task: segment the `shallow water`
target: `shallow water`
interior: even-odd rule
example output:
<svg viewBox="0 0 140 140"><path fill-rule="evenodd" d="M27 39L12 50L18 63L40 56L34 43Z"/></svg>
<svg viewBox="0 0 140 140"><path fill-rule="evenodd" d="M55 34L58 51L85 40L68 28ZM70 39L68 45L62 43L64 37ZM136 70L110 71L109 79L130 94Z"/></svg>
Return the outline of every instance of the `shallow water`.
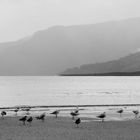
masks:
<svg viewBox="0 0 140 140"><path fill-rule="evenodd" d="M139 85L140 81L140 77L68 77L50 76L46 77L32 76L27 76L23 77L0 77L0 107L22 105L84 105L89 104L87 105L93 104L91 105L98 104L117 104L140 103L140 87Z"/></svg>

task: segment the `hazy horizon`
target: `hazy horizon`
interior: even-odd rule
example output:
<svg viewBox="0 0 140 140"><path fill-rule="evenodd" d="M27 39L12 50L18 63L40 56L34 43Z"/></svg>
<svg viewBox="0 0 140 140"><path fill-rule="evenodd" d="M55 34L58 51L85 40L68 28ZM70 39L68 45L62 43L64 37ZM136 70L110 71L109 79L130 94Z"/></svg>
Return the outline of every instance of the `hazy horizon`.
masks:
<svg viewBox="0 0 140 140"><path fill-rule="evenodd" d="M118 0L105 0L107 1L99 0L70 0L72 1L64 0L29 0L31 1L25 0L0 0L0 20L1 18L0 27L0 42L4 42L17 40L30 35L39 30L47 29L48 28L55 25L62 25L66 26L73 25L92 24L102 22L117 20L138 17L140 17L140 11L139 7L140 1L136 0L122 0L124 1Z"/></svg>

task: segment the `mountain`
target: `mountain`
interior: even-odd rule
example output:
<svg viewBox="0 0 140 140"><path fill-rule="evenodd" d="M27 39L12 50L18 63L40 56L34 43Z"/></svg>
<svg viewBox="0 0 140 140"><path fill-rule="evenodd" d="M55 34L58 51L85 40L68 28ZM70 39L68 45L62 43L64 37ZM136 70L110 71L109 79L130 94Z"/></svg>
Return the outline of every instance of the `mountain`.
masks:
<svg viewBox="0 0 140 140"><path fill-rule="evenodd" d="M85 64L94 63L104 62L120 58L138 50L140 47L140 18L133 18L131 19L101 23L89 25L64 26L54 26L45 30L39 31L35 33L31 36L14 42L0 43L0 75L56 75L60 73L66 69L78 66ZM118 70L120 66L117 66L112 69ZM102 69L109 69L108 67L104 68Z"/></svg>
<svg viewBox="0 0 140 140"><path fill-rule="evenodd" d="M92 64L82 65L82 66L70 69L69 69L62 73L62 75L87 75L85 76L90 75L105 75L103 76L112 75L116 75L114 76L121 75L119 76L124 75L140 75L140 52L136 52L138 53L131 54L125 57L123 57L117 60L101 63Z"/></svg>

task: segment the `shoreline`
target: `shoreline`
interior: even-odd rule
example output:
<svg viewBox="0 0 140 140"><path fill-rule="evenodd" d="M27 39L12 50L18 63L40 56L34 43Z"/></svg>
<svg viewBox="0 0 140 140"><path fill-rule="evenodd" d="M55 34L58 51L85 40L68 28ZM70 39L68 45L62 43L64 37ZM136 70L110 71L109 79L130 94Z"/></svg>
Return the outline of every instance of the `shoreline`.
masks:
<svg viewBox="0 0 140 140"><path fill-rule="evenodd" d="M89 107L133 107L140 106L140 104L101 104L103 105L99 104L95 104L97 105L41 105L37 106L39 105L35 106L37 105L31 106L33 105L29 106L31 105L22 105L18 106L17 104L17 106L5 107L0 107L0 109L11 109L22 108L20 109L27 108L67 108L76 107L74 108L79 107L86 107L84 108Z"/></svg>
<svg viewBox="0 0 140 140"><path fill-rule="evenodd" d="M59 110L58 118L59 117L72 118L71 113L77 109L79 110L79 115L76 117L85 118L86 118L87 121L99 121L101 120L97 118L97 116L104 112L106 112L106 121L121 121L134 120L135 116L136 115L132 112L135 110L140 110L140 107L138 106L128 106L130 107L122 106L104 106L100 107L96 106L98 107L79 107L77 108L73 107L65 108L61 108L55 107L57 108L30 108L30 110L28 111L24 109L25 110L20 109L17 113L13 110L15 109L1 109L1 111L6 111L7 113L6 117L12 117L27 116L31 116L33 117L38 116L44 113L45 113L47 118L50 117L54 117L56 116L51 114L51 113L57 110ZM117 111L121 109L123 109L122 117L120 117L120 115ZM138 116L139 118L139 115Z"/></svg>

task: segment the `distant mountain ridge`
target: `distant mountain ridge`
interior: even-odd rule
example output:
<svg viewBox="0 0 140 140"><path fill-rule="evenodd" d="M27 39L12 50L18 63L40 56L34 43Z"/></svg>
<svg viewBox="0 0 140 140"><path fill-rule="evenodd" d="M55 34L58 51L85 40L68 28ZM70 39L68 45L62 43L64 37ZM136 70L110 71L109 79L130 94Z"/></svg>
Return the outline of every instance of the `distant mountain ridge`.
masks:
<svg viewBox="0 0 140 140"><path fill-rule="evenodd" d="M87 76L92 75L96 76L100 75L105 76L118 76L116 75L123 76L121 75L128 76L126 75L135 76L140 75L140 52L139 52L132 54L125 57L121 58L117 60L106 62L102 63L90 64L83 65L79 67L68 69L61 74L64 75L83 75Z"/></svg>
<svg viewBox="0 0 140 140"><path fill-rule="evenodd" d="M103 73L92 73L78 74L60 74L60 76L140 76L140 71L135 71L137 72L117 72Z"/></svg>
<svg viewBox="0 0 140 140"><path fill-rule="evenodd" d="M134 52L140 48L140 18L133 18L131 19L95 24L89 25L85 25L67 26L69 27L61 26L56 26L37 32L28 38L22 39L18 41L5 43L0 43L0 75L58 75L66 69L71 68L85 64L98 63L113 60L127 55ZM121 66L114 65L117 66L112 68L116 70ZM108 66L112 66L111 64Z"/></svg>

